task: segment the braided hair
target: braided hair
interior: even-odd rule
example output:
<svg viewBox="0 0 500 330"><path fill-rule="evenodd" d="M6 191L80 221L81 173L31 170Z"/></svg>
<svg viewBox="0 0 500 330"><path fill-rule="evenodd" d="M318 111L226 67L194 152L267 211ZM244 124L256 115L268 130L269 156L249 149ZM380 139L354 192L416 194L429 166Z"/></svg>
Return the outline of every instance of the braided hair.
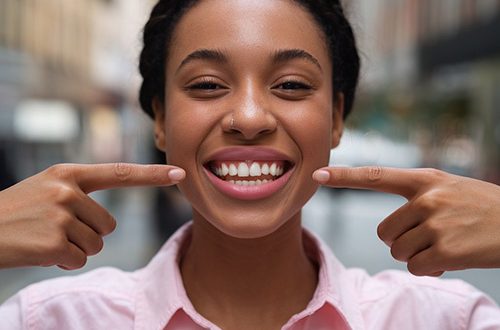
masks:
<svg viewBox="0 0 500 330"><path fill-rule="evenodd" d="M144 46L140 55L139 69L143 80L140 90L139 99L141 107L150 117L154 118L153 101L155 97L164 102L165 97L165 67L173 32L180 18L200 0L159 0L152 10L150 17L144 28L143 35ZM340 0L293 0L309 11L312 15L324 34L333 65L333 86L335 93L342 92L344 96L344 119L349 114L352 108L359 76L360 60L352 27L346 17Z"/></svg>

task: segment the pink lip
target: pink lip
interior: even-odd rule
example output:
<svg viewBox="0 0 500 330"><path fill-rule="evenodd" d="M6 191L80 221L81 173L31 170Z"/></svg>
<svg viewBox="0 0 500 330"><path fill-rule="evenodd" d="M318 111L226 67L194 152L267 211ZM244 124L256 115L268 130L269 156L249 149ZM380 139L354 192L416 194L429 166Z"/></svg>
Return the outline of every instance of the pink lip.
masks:
<svg viewBox="0 0 500 330"><path fill-rule="evenodd" d="M268 197L275 193L285 186L294 171L295 165L291 168L280 177L273 181L264 184L253 186L243 186L231 183L221 179L204 166L203 167L204 171L212 184L220 191L224 194L230 197L242 200L256 200ZM292 162L290 157L275 149L264 147L251 147L234 147L224 148L213 153L206 161L241 160L239 161L251 160L270 161L277 160Z"/></svg>
<svg viewBox="0 0 500 330"><path fill-rule="evenodd" d="M219 190L227 196L243 200L256 200L268 197L280 190L288 181L294 171L295 167L292 168L285 173L280 177L274 181L256 186L242 186L230 183L219 178L210 171L203 167L204 170L212 184Z"/></svg>

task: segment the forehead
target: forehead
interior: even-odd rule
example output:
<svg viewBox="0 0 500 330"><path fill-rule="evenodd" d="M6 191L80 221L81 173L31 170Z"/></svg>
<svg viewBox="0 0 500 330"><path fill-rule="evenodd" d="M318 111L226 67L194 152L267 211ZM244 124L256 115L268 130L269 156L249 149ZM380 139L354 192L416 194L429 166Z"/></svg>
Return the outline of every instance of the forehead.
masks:
<svg viewBox="0 0 500 330"><path fill-rule="evenodd" d="M225 49L231 54L253 57L260 53L267 54L277 49L302 49L314 55L326 68L330 66L327 46L323 34L310 13L301 6L290 0L201 0L184 15L175 28L169 52L169 62L178 62L186 55L198 49Z"/></svg>

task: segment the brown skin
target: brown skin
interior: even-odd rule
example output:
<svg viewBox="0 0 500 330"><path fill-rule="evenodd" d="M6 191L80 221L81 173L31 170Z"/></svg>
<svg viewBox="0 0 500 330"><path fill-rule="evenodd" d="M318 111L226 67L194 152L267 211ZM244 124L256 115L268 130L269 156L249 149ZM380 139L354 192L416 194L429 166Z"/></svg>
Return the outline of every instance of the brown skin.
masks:
<svg viewBox="0 0 500 330"><path fill-rule="evenodd" d="M445 271L460 270L471 268L500 268L500 186L475 179L454 175L433 169L402 169L375 167L365 167L363 168L322 168L329 174L329 178L320 175L318 170L313 176L319 183L332 187L344 187L373 190L401 195L409 201L386 218L378 227L378 235L391 249L391 253L394 258L407 263L408 270L415 275L441 276Z"/></svg>
<svg viewBox="0 0 500 330"><path fill-rule="evenodd" d="M184 285L193 304L200 313L225 329L277 329L308 304L317 285L317 269L303 251L299 211L318 186L310 179L314 170L327 165L329 149L338 144L342 130L343 99L341 93L332 101L331 63L321 34L309 14L290 1L239 1L205 0L188 12L179 22L167 63L166 103L155 102L155 129L157 146L167 152L169 161L186 169L189 176L179 186L193 204L194 220L192 240L180 264ZM372 167L355 169L324 168L331 175L325 179L315 173L316 182L330 186L370 189L403 195L410 201L381 223L378 234L389 245L395 258L407 262L411 273L438 275L447 270L481 267L500 267L500 188L495 185L434 170L406 170ZM110 214L87 196L90 191L129 186L175 184L185 176L184 171L172 166L120 164L86 165L65 164L52 167L0 193L0 267L59 265L67 270L82 267L88 255L96 254L102 247L102 236L114 230L115 222ZM202 170L202 165L213 150L233 145L258 145L272 147L290 156L296 165L295 173L283 189L267 200L244 202L226 197L213 188ZM321 70L308 60L296 59L276 65L270 62L270 55L277 49L304 49L318 60ZM192 61L178 70L179 65L188 54L199 48L222 50L228 59L226 63L203 60ZM223 89L186 89L191 83L208 78ZM314 89L285 89L282 83L289 80L310 83ZM180 170L178 178L168 178L174 168ZM235 119L236 130L231 129L231 118Z"/></svg>
<svg viewBox="0 0 500 330"><path fill-rule="evenodd" d="M328 163L329 150L338 144L342 128L342 96L333 101L330 58L322 34L309 13L290 1L240 1L208 0L199 3L183 16L176 28L167 63L165 103L155 102L157 146L166 152L169 162L185 169L188 175L179 187L192 204L194 225L192 241L181 263L181 271L187 293L197 311L224 329L275 329L280 327L293 315L303 310L311 299L317 284L317 270L303 250L300 210L318 187L310 178L314 170ZM271 197L262 200L244 201L228 197L213 187L203 170L203 164L215 150L225 147L244 145L271 147L289 156L295 163L295 171L287 185ZM317 59L321 68L306 59L287 60L278 65L272 62L272 54L283 49L298 49L306 51ZM191 53L200 49L220 50L227 57L226 62L198 59L181 66L184 59ZM314 86L310 89L285 89L282 84L291 80ZM208 80L219 88L191 90L185 87ZM234 118L235 130L231 130L231 118Z"/></svg>
<svg viewBox="0 0 500 330"><path fill-rule="evenodd" d="M25 266L48 266L57 265L64 269L75 269L83 267L88 257L99 252L103 245L102 237L112 232L116 226L116 222L110 213L89 197L88 193L98 190L132 186L154 186L175 184L186 174L180 168L174 181L169 176L176 167L161 165L142 165L118 163L91 165L67 164L56 165L5 190L0 193L0 269Z"/></svg>

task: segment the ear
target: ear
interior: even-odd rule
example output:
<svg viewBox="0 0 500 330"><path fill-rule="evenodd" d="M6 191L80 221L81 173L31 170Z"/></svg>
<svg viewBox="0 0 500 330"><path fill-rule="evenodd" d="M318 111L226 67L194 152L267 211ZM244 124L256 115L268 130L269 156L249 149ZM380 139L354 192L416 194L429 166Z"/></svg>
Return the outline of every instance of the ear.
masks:
<svg viewBox="0 0 500 330"><path fill-rule="evenodd" d="M332 112L332 132L331 149L335 148L339 145L341 137L343 132L344 124L343 116L344 110L344 94L340 92L335 95L334 102Z"/></svg>
<svg viewBox="0 0 500 330"><path fill-rule="evenodd" d="M164 152L166 151L165 130L165 113L164 104L156 96L153 100L154 122L154 130L155 144L158 149Z"/></svg>

